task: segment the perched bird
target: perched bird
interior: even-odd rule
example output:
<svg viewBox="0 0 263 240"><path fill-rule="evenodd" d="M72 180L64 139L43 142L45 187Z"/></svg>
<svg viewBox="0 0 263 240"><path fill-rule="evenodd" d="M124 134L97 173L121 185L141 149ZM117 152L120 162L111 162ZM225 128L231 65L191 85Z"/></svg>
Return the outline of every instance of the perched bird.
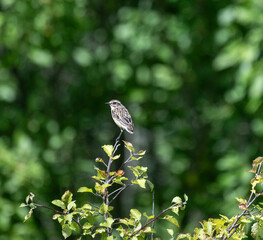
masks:
<svg viewBox="0 0 263 240"><path fill-rule="evenodd" d="M116 100L112 100L108 102L105 104L109 104L111 108L111 114L113 119L116 124L120 127L121 131L126 130L128 133L133 134L134 130L134 125L131 117L127 109L122 105L120 101Z"/></svg>

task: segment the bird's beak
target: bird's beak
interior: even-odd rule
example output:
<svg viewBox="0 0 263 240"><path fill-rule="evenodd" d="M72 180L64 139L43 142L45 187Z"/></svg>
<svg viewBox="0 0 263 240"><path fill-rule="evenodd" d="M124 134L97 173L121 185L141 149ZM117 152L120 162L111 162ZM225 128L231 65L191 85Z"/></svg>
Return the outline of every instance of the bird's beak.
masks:
<svg viewBox="0 0 263 240"><path fill-rule="evenodd" d="M105 104L111 104L109 102L105 102Z"/></svg>

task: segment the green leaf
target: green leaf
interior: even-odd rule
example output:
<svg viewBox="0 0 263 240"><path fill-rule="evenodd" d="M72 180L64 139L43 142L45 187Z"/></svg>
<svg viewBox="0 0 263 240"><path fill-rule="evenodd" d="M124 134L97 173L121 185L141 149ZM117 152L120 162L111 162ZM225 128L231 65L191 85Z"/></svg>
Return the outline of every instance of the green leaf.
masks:
<svg viewBox="0 0 263 240"><path fill-rule="evenodd" d="M134 153L135 151L135 150L133 146L130 142L126 141L123 141L125 145L125 148L129 150L130 152Z"/></svg>
<svg viewBox="0 0 263 240"><path fill-rule="evenodd" d="M21 204L20 204L19 208L20 206L20 208L29 206L24 203L23 203Z"/></svg>
<svg viewBox="0 0 263 240"><path fill-rule="evenodd" d="M257 222L252 225L251 230L251 234L254 239L258 240L263 239L263 226L261 221L259 222Z"/></svg>
<svg viewBox="0 0 263 240"><path fill-rule="evenodd" d="M252 169L247 172L257 173L255 172L257 172L258 165L261 163L263 163L263 157L257 157L257 158L253 160Z"/></svg>
<svg viewBox="0 0 263 240"><path fill-rule="evenodd" d="M76 207L75 201L73 201L69 203L67 207L68 211L69 210L73 209L73 211Z"/></svg>
<svg viewBox="0 0 263 240"><path fill-rule="evenodd" d="M105 152L108 156L108 157L112 158L112 154L114 149L112 145L103 145L102 147Z"/></svg>
<svg viewBox="0 0 263 240"><path fill-rule="evenodd" d="M177 196L173 198L172 203L174 203L180 205L182 204L182 199L179 197Z"/></svg>
<svg viewBox="0 0 263 240"><path fill-rule="evenodd" d="M97 158L96 157L95 162L102 162L103 163L104 162L102 158Z"/></svg>
<svg viewBox="0 0 263 240"><path fill-rule="evenodd" d="M71 222L71 224L69 224L70 229L73 231L77 232L79 230L79 226L76 222L72 221L74 222Z"/></svg>
<svg viewBox="0 0 263 240"><path fill-rule="evenodd" d="M138 184L141 188L145 188L146 179L140 178L142 179L137 179L137 182Z"/></svg>
<svg viewBox="0 0 263 240"><path fill-rule="evenodd" d="M148 226L149 227L147 227L143 229L142 228L142 232L146 233L150 233L154 231L153 230L152 228ZM144 238L143 237L143 239L144 239Z"/></svg>
<svg viewBox="0 0 263 240"><path fill-rule="evenodd" d="M56 214L54 215L53 215L52 219L54 220L58 219L61 215L62 214Z"/></svg>
<svg viewBox="0 0 263 240"><path fill-rule="evenodd" d="M181 233L183 234L179 234L176 239L177 240L183 239L187 238L188 240L192 240L192 238L190 234L188 232L187 234Z"/></svg>
<svg viewBox="0 0 263 240"><path fill-rule="evenodd" d="M103 234L106 230L105 228L99 228L98 229L97 228L95 232L92 236L94 239L95 235L99 234ZM103 239L102 237L101 239Z"/></svg>
<svg viewBox="0 0 263 240"><path fill-rule="evenodd" d="M130 219L126 218L124 219L119 219L119 222L127 226L134 226L135 222L134 224L134 219Z"/></svg>
<svg viewBox="0 0 263 240"><path fill-rule="evenodd" d="M83 229L89 229L93 227L93 224L89 223L91 222L87 222L83 225Z"/></svg>
<svg viewBox="0 0 263 240"><path fill-rule="evenodd" d="M65 225L62 225L62 234L65 239L69 237L70 235L71 237L72 231L68 225L67 224L63 224Z"/></svg>
<svg viewBox="0 0 263 240"><path fill-rule="evenodd" d="M105 226L103 227L111 228L112 225L114 221L111 217L108 217L106 220L106 222L100 223L100 226Z"/></svg>
<svg viewBox="0 0 263 240"><path fill-rule="evenodd" d="M107 175L105 171L103 170L98 169L100 168L95 167L96 172L97 170L97 175L92 177L93 178L101 182L107 178Z"/></svg>
<svg viewBox="0 0 263 240"><path fill-rule="evenodd" d="M134 167L132 166L128 166L132 171L136 178L146 175L144 176L147 177L146 173L148 168L146 167L138 166Z"/></svg>
<svg viewBox="0 0 263 240"><path fill-rule="evenodd" d="M172 238L174 234L174 233L173 229L167 229L167 231Z"/></svg>
<svg viewBox="0 0 263 240"><path fill-rule="evenodd" d="M177 206L175 206L171 208L171 211L178 215L179 211L179 207Z"/></svg>
<svg viewBox="0 0 263 240"><path fill-rule="evenodd" d="M178 227L179 227L179 225L177 219L172 216L168 215L167 215L162 218L166 220L167 220L172 223Z"/></svg>
<svg viewBox="0 0 263 240"><path fill-rule="evenodd" d="M236 197L236 200L240 203L244 204L245 206L247 204L247 200L243 197Z"/></svg>
<svg viewBox="0 0 263 240"><path fill-rule="evenodd" d="M139 157L135 157L134 154L131 158L131 160L135 160L137 161L143 158L141 156Z"/></svg>
<svg viewBox="0 0 263 240"><path fill-rule="evenodd" d="M210 236L212 236L213 226L213 222L204 220L200 222L203 228L203 231Z"/></svg>
<svg viewBox="0 0 263 240"><path fill-rule="evenodd" d="M117 155L113 157L114 156L111 157L113 161L114 160L119 159L121 155L120 153L119 155Z"/></svg>
<svg viewBox="0 0 263 240"><path fill-rule="evenodd" d="M61 198L61 200L66 204L64 205L68 205L72 200L73 195L68 189L63 195Z"/></svg>
<svg viewBox="0 0 263 240"><path fill-rule="evenodd" d="M72 212L71 214L68 214L64 215L64 220L68 222L70 224L71 224L73 216Z"/></svg>
<svg viewBox="0 0 263 240"><path fill-rule="evenodd" d="M89 204L85 204L80 208L82 209L91 210L92 208L93 207Z"/></svg>
<svg viewBox="0 0 263 240"><path fill-rule="evenodd" d="M109 206L107 204L103 203L102 203L100 207L100 208L99 212L103 214L109 213L108 212Z"/></svg>
<svg viewBox="0 0 263 240"><path fill-rule="evenodd" d="M185 193L184 195L184 199L186 203L188 201L188 197Z"/></svg>
<svg viewBox="0 0 263 240"><path fill-rule="evenodd" d="M77 192L88 192L93 193L93 189L85 187L80 187Z"/></svg>
<svg viewBox="0 0 263 240"><path fill-rule="evenodd" d="M256 175L255 177L251 179L251 182L250 182L252 186L252 190L254 190L257 185L257 184L262 183L263 183L263 177L260 175Z"/></svg>
<svg viewBox="0 0 263 240"><path fill-rule="evenodd" d="M144 212L143 215L144 216L148 219L146 220L149 220L155 217L153 215L149 216L148 216L146 212Z"/></svg>
<svg viewBox="0 0 263 240"><path fill-rule="evenodd" d="M142 215L139 210L135 209L131 209L130 212L130 216L136 220L139 221L141 220L141 217Z"/></svg>
<svg viewBox="0 0 263 240"><path fill-rule="evenodd" d="M63 209L67 208L66 207L64 202L60 200L54 200L51 202L54 206L55 205Z"/></svg>
<svg viewBox="0 0 263 240"><path fill-rule="evenodd" d="M35 196L31 191L30 194L27 196L25 201L27 205L29 203L29 199L32 203L33 201L33 199Z"/></svg>
<svg viewBox="0 0 263 240"><path fill-rule="evenodd" d="M145 155L146 151L147 150L141 150L136 154L141 156Z"/></svg>
<svg viewBox="0 0 263 240"><path fill-rule="evenodd" d="M154 187L154 185L151 181L147 180L147 183L150 188L151 192L153 191Z"/></svg>
<svg viewBox="0 0 263 240"><path fill-rule="evenodd" d="M25 217L23 222L26 222L31 216L33 212L33 211L32 207L29 211L29 212Z"/></svg>

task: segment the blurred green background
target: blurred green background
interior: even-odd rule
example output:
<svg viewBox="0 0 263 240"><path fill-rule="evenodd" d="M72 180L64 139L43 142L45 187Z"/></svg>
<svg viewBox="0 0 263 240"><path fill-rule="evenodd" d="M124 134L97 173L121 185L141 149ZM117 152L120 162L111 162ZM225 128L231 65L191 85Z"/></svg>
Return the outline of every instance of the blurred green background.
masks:
<svg viewBox="0 0 263 240"><path fill-rule="evenodd" d="M262 117L263 101L263 0L196 0L167 0L163 1L141 0L137 1L37 0L0 0L0 207L0 240L10 239L15 240L26 239L49 240L62 239L60 225L52 220L53 213L45 209L37 209L33 217L26 224L21 223L27 211L18 207L29 192L36 193L36 202L47 205L54 199L59 199L66 189L70 189L79 203L87 200L88 195L75 193L80 186L92 186L94 158L106 156L100 147L105 144L113 144L119 130L111 119L109 106L103 103L112 99L118 99L129 109L135 124L135 135L124 134L124 138L132 142L137 150L144 149L148 152L140 164L149 167L149 178L155 185L155 209L156 213L169 206L173 197L186 193L189 197L189 204L180 217L183 232L192 232L194 227L199 226L199 221L224 214L230 217L239 212L235 196L248 196L251 174L246 172L251 166L252 160L261 154L263 138L263 121ZM137 208L150 214L152 197L150 191L142 191L136 187L120 196L116 216L127 216L130 208ZM161 238L168 239L168 235L162 227L169 223L159 221L156 227ZM89 197L88 201L98 201Z"/></svg>

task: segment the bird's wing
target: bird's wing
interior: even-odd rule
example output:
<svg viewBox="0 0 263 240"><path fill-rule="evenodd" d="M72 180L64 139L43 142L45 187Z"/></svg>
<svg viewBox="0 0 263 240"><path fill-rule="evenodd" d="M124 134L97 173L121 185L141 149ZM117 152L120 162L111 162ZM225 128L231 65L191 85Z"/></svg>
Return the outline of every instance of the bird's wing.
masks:
<svg viewBox="0 0 263 240"><path fill-rule="evenodd" d="M123 108L121 108L119 112L120 114L119 118L120 122L121 122L125 125L133 124L132 119L127 109Z"/></svg>

